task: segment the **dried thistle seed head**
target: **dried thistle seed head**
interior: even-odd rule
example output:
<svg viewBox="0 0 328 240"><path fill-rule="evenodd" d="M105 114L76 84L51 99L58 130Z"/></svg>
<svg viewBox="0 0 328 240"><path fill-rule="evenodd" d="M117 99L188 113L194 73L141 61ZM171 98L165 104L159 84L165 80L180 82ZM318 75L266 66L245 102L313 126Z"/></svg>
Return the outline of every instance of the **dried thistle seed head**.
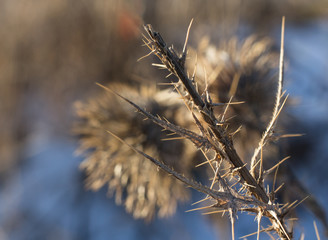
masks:
<svg viewBox="0 0 328 240"><path fill-rule="evenodd" d="M169 136L161 128L150 121L145 121L143 116L128 104L119 99L113 94L105 92L101 96L91 99L86 103L76 103L76 110L79 120L75 125L74 132L80 136L80 152L85 152L87 156L80 167L86 171L87 177L87 187L96 191L107 183L111 194L115 193L116 203L125 205L127 211L133 214L134 218L143 218L150 220L157 212L159 217L169 216L175 212L178 201L185 201L188 197L188 190L177 180L157 169L155 165L115 139L105 130L110 130L132 145L167 164L179 172L189 175L191 164L184 153L186 147L185 142L180 140L162 141ZM153 114L165 117L173 123L179 115L179 111L184 111L178 98L167 91L155 92L155 88L143 87L138 91L122 85L111 86L111 89L115 89L134 102Z"/></svg>
<svg viewBox="0 0 328 240"><path fill-rule="evenodd" d="M278 70L278 54L273 50L271 41L267 38L259 39L254 36L250 36L241 43L237 42L237 38L233 38L228 41L223 43L217 48L209 43L208 39L204 37L196 51L198 58L197 69L197 76L201 91L205 88L206 80L208 84L208 90L213 102L220 103L228 103L231 97L233 102L244 101L243 104L230 105L224 119L234 118L227 121L232 131L237 129L242 126L241 134L248 137L254 133L258 136L254 142L257 142L259 136L264 130L272 112L276 91L276 82ZM224 108L218 108L217 114L222 114ZM193 71L194 63L189 62L189 68Z"/></svg>

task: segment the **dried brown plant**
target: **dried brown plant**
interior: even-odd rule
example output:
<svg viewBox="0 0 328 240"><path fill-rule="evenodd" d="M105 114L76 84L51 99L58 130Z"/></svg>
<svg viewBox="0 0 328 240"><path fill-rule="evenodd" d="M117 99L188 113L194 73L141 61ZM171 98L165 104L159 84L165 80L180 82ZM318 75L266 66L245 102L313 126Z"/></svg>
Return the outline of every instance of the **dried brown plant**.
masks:
<svg viewBox="0 0 328 240"><path fill-rule="evenodd" d="M188 53L191 59L197 58L196 74L198 81L198 87L201 92L206 88L211 96L213 102L220 103L227 103L232 99L243 104L230 104L225 113L225 121L229 124L229 128L232 132L238 130L238 138L235 138L234 143L243 157L251 154L250 150L255 146L264 130L272 112L272 105L274 104L275 92L271 90L275 88L278 71L278 54L273 50L272 41L268 38L259 38L253 35L241 42L235 37L227 41L222 42L218 47L211 44L208 37L204 37L199 44L197 49L189 49ZM192 69L195 62L187 61L188 69ZM222 108L215 108L214 111L219 115Z"/></svg>
<svg viewBox="0 0 328 240"><path fill-rule="evenodd" d="M267 132L265 136L260 143L261 135L265 130L267 123L272 115L272 106L274 105L276 92L274 91L278 74L278 56L273 47L273 42L268 38L260 38L253 35L240 42L236 37L222 43L217 47L211 44L208 37L204 37L199 44L197 49L189 49L188 54L191 61L187 62L188 69L192 69L195 64L192 60L197 59L196 74L200 91L204 91L206 87L214 102L229 102L231 98L235 101L244 103L242 104L230 104L225 114L225 121L228 126L227 130L231 132L238 131L234 140L234 145L239 154L247 163L251 163L253 155L253 164L263 145L269 139L277 140L278 132L284 132L289 121L293 121L284 113L279 114L280 123L275 130L276 134L269 136ZM287 163L280 166L278 172L271 171L267 171L267 180L272 181L275 177L277 186L284 184L285 187L279 191L278 196L283 198L287 202L293 202L298 199L306 199L304 204L322 223L327 230L328 224L322 207L316 199L304 186L302 182L294 175L291 165ZM274 141L275 143L268 146L261 152L263 161L263 167L267 169L276 164L280 161L280 154L282 146L278 141ZM283 137L293 137L300 136L300 134L284 134ZM220 108L215 108L216 113L220 114ZM255 155L254 148L260 144ZM298 215L293 210L290 215ZM253 174L255 174L255 168L253 168ZM275 111L279 111L276 107ZM273 122L270 124L277 124Z"/></svg>
<svg viewBox="0 0 328 240"><path fill-rule="evenodd" d="M82 135L81 147L83 151L94 149L82 165L88 176L87 186L96 190L108 182L110 192L116 191L116 199L119 204L124 199L127 210L133 213L135 217L150 219L159 207L159 217L174 213L178 200L185 199L183 187L170 181L165 172L174 177L180 182L205 194L205 198L198 202L207 204L194 210L208 210L207 214L227 212L230 217L232 228L232 236L234 240L234 223L238 212L247 212L255 215L258 223L257 239L261 232L274 232L282 239L293 239L293 220L289 220L288 214L303 201L283 204L277 202L277 192L282 188L277 186L278 167L286 160L265 161L266 156L263 151L272 141L278 140L280 136L275 131L277 120L288 97L283 91L284 53L284 18L283 20L280 59L278 63L278 54L272 51L272 43L266 38L259 39L253 36L249 37L241 44L234 38L217 48L210 45L208 39L204 38L197 50L190 50L187 57L196 56L196 61L192 58L186 62L189 27L182 54L178 54L173 48L168 46L159 33L154 31L150 25L144 26L148 36L144 36L144 43L151 51L145 57L155 54L162 63L153 65L166 69L177 78L179 82L172 82L175 92L170 96L166 95L165 100L159 104L158 94L162 96L163 92L149 94L141 91L139 96L133 89L118 90L117 86L101 86L109 92L102 97L92 100L87 104L78 104L78 116L86 121L76 125L75 131ZM188 139L203 155L204 163L199 165L209 165L211 183L207 186L196 182L194 176L190 176L192 159L196 152L183 143L174 142L163 148L161 139L166 138L162 131L156 130L148 123L136 121L133 129L129 122L137 117L132 108L164 129L181 137L173 139ZM117 109L118 101L117 97L126 101L131 106ZM271 225L264 228L260 225L262 216L271 220ZM182 98L188 112L181 110L181 105L174 100L178 96ZM147 158L163 171L158 174L155 167L141 158ZM244 146L243 152L237 146L247 141L252 143ZM190 126L190 118L195 125ZM154 102L160 106L154 108ZM166 204L162 205L167 196ZM172 186L178 187L174 191Z"/></svg>
<svg viewBox="0 0 328 240"><path fill-rule="evenodd" d="M192 141L197 148L205 153L210 151L214 152L214 158L207 160L213 171L212 184L208 186L203 185L181 174L178 170L158 159L149 155L118 137L114 133L110 133L128 145L140 155L147 158L168 173L187 185L207 195L202 201L209 201L208 206L201 209L215 209L210 213L229 212L232 228L232 236L234 240L234 222L238 211L244 211L257 214L258 230L257 234L259 239L260 231L274 231L283 239L292 239L292 231L287 228L285 216L291 206L289 204L282 206L276 202L275 195L276 189L265 190L264 181L264 171L261 158L259 162L248 166L239 156L234 147L232 136L226 129L226 124L224 116L224 112L219 116L214 112L214 108L222 104L217 104L213 102L207 88L205 88L204 94L200 94L195 83L194 75L190 78L185 69L186 48L190 27L189 27L185 43L182 54L178 55L172 48L168 46L159 33L154 31L150 25L146 25L145 29L148 35L144 41L153 54L157 56L163 64L162 67L166 68L180 80L175 84L175 88L183 98L201 134L199 134L178 126L172 124L168 124L160 118L144 110L132 101L118 94L116 94L132 105L141 113L155 123L166 129ZM282 39L280 70L275 106L272 118L260 142L261 150L267 141L274 128L275 123L280 112L285 102L286 98L283 99L282 89L283 75L283 37ZM272 225L265 229L261 229L261 219L264 215L271 221ZM228 162L231 167L227 170L220 167L222 162ZM253 157L257 159L258 153L256 150ZM253 175L256 168L258 175ZM182 85L184 92L180 90ZM282 29L282 37L283 35L284 26Z"/></svg>
<svg viewBox="0 0 328 240"><path fill-rule="evenodd" d="M116 140L106 130L113 129L130 144L137 146L141 149L187 175L190 175L191 165L189 161L190 157L185 154L195 151L185 149L190 147L185 141L178 141L171 135L167 140L167 134L163 132L161 128L144 119L140 114L136 113L130 105L121 104L116 97L108 93L106 93L85 103L80 102L76 103L77 114L80 119L74 127L74 132L80 135L81 145L79 152L85 152L87 156L86 160L81 164L81 168L85 170L87 175L86 186L91 189L97 190L108 183L109 194L115 193L116 203L125 205L127 211L133 214L134 218L144 218L148 221L157 213L160 218L175 213L178 201L188 200L189 192L178 180L172 178L141 156L137 155L129 148ZM158 91L153 87L143 87L138 91L130 87L116 84L110 86L123 93L135 102L146 107L152 114L167 116L162 121L169 124L168 120L177 123L177 119L181 119L185 111L180 102L176 100L166 91Z"/></svg>

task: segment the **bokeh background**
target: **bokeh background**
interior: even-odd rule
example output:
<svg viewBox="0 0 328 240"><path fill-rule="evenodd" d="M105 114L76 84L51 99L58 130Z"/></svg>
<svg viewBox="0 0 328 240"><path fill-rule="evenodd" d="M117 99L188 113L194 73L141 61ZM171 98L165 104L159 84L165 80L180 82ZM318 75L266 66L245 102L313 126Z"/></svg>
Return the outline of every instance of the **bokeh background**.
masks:
<svg viewBox="0 0 328 240"><path fill-rule="evenodd" d="M108 198L106 186L95 193L85 188L85 173L78 168L84 157L73 154L78 147L78 137L71 132L76 118L74 107L75 101L84 101L105 91L94 83L108 84L120 82L132 86L155 82L167 75L151 67L152 57L137 63L137 60L148 52L141 42L142 25L149 22L171 43L179 50L183 46L185 33L190 20L194 19L190 37L190 46L196 49L203 36L208 36L212 45L218 46L221 41L236 37L242 39L252 34L272 38L274 48L279 49L281 16L286 16L285 50L286 56L285 88L293 101L284 110L289 116L286 127L288 133L303 133L303 137L284 140L286 154L291 155L290 164L293 173L323 207L320 211L327 215L328 183L327 173L328 167L328 57L328 2L323 0L281 1L240 0L220 1L183 0L179 1L125 0L54 0L50 1L36 0L1 0L0 8L0 239L229 239L229 225L211 221L198 212L186 213L192 203L202 196L193 192L190 200L178 206L176 214L167 218L155 218L150 222L135 219L121 206L117 206L113 198ZM313 221L317 222L321 238L325 239L325 225L306 208L300 206L295 236L304 231L306 239L315 239ZM256 224L251 224L254 219L241 215L236 224L237 237L256 231Z"/></svg>

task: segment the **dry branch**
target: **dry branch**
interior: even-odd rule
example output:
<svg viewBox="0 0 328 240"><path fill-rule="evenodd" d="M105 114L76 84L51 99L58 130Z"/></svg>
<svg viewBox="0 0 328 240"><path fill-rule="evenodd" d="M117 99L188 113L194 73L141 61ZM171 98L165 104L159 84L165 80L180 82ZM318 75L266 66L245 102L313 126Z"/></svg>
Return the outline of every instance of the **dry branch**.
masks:
<svg viewBox="0 0 328 240"><path fill-rule="evenodd" d="M266 216L271 220L273 228L279 235L282 239L290 239L291 235L287 230L282 219L280 217L280 209L270 201L269 197L262 186L263 181L257 181L252 175L237 153L233 145L233 141L221 121L216 118L213 109L213 105L208 92L205 92L205 97L199 94L194 84L194 79L190 79L184 69L185 51L186 46L180 58L173 48L168 46L162 37L158 32L154 31L151 25L146 25L145 29L148 34L144 41L153 54L154 53L171 73L176 76L183 85L189 99L197 108L206 124L200 128L207 130L202 132L205 137L208 131L212 138L209 142L213 140L219 142L219 148L216 144L212 144L213 148L219 155L224 155L220 158L225 158L234 166L234 170L238 172L244 187L259 201L266 205L271 205L273 210L269 210L259 207L260 210L255 210L258 214ZM272 121L270 123L267 129L268 132L271 132L282 107L280 103L282 92L282 77L283 69L281 63L280 75L278 87L277 99ZM225 207L230 213L232 225L234 221L235 213L239 209L231 202L229 207ZM207 192L205 193L217 200L214 196ZM260 141L267 141L267 136ZM283 55L281 55L281 61L283 64ZM261 150L264 144L260 142ZM214 172L218 175L218 170ZM198 127L201 123L197 122ZM189 27L187 36L189 36ZM230 185L229 189L233 189ZM231 195L231 192L226 191ZM219 177L216 175L215 178Z"/></svg>
<svg viewBox="0 0 328 240"><path fill-rule="evenodd" d="M177 55L172 48L167 47L167 46L160 34L156 32L152 29L151 25L146 25L145 28L149 35L151 39L148 45L152 50L156 50L155 53L167 68L171 72L178 77L178 78L183 84L193 101L193 102L198 108L203 117L203 119L207 122L209 127L214 134L217 138L232 164L237 168L239 168L239 172L243 179L248 185L253 186L253 188L248 188L251 192L264 202L268 203L269 199L267 195L264 190L251 175L242 161L234 148L231 140L223 127L219 123L219 122L214 115L213 106L207 100L202 98L185 72L180 64L180 60Z"/></svg>

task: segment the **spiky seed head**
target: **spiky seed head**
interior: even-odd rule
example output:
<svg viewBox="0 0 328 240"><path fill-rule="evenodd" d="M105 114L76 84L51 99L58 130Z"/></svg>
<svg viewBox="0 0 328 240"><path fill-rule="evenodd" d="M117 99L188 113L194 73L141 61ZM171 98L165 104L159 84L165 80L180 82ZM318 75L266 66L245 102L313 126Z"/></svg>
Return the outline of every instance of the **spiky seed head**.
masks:
<svg viewBox="0 0 328 240"><path fill-rule="evenodd" d="M189 51L192 53L197 53L198 61L196 70L199 85L203 91L205 87L205 82L207 82L209 92L213 102L220 103L228 103L231 97L233 102L243 101L243 104L230 105L226 114L225 119L229 126L232 132L242 126L239 139L244 142L249 142L250 136L253 135L253 143L257 143L259 137L264 130L272 112L276 91L276 82L278 71L278 56L277 52L273 50L273 45L271 40L267 38L259 38L255 36L249 36L243 42L239 42L236 37L220 44L216 47L210 43L208 38L205 38L201 41L197 50ZM223 113L224 107L216 108L218 116ZM195 64L189 61L189 69L193 70ZM244 141L243 136L247 137L248 141Z"/></svg>
<svg viewBox="0 0 328 240"><path fill-rule="evenodd" d="M184 153L186 149L186 144L183 140L163 141L164 138L168 138L167 134L158 126L149 121L145 121L144 117L128 104L123 102L111 93L106 92L84 103L76 102L76 111L79 118L74 128L74 132L80 136L80 145L79 152L86 154L86 159L82 162L81 167L87 174L86 184L89 189L97 190L108 183L109 194L115 194L116 204L124 204L128 212L132 213L135 218L143 218L150 220L157 212L159 217L169 216L175 212L178 201L188 200L188 191L180 182L164 173L149 161L138 155L130 149L119 142L105 130L110 130L132 145L167 164L179 172L189 175L191 167L189 159ZM137 104L144 107L148 111L155 115L164 116L171 122L176 122L177 118L182 119L179 111L183 111L180 100L174 94L167 91L155 91L155 88L141 87L138 91L129 87L121 85L110 86Z"/></svg>

